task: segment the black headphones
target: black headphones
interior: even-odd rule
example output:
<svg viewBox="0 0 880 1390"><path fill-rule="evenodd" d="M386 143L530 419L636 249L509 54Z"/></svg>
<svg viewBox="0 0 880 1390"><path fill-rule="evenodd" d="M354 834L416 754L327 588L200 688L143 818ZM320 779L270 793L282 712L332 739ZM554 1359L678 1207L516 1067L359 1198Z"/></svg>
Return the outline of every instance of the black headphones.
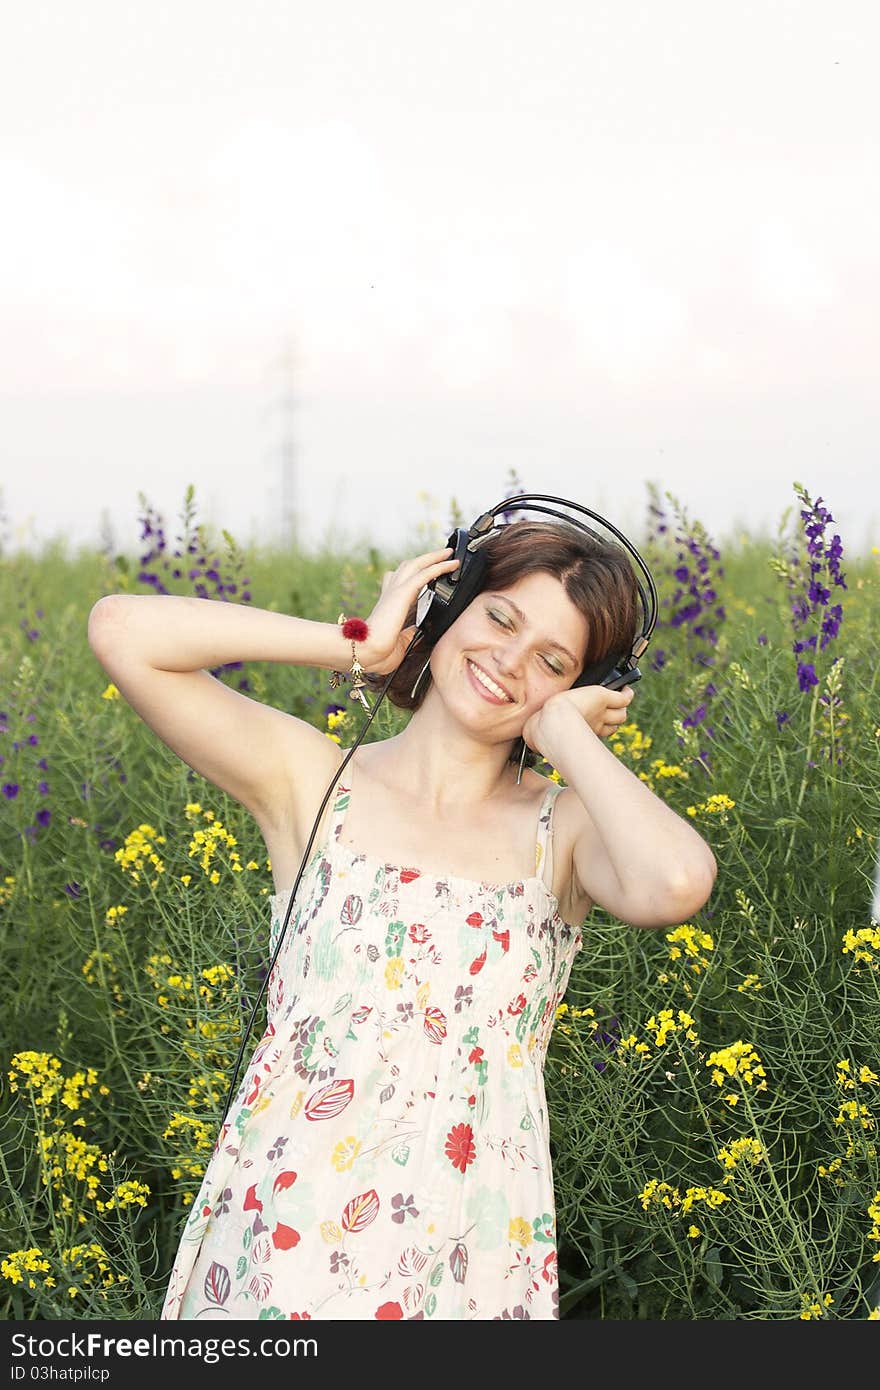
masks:
<svg viewBox="0 0 880 1390"><path fill-rule="evenodd" d="M426 585L419 596L416 612L417 631L413 643L421 635L432 647L483 588L488 556L485 547L506 525L493 525L498 514L521 510L520 503L557 502L590 516L613 532L643 571L650 597L635 574L642 612L641 627L629 650L607 655L602 661L585 667L570 688L596 683L616 690L641 678L641 673L635 663L645 650L656 622L658 604L656 587L652 575L636 549L610 522L588 509L556 497L539 494L522 494L506 499L479 516L468 529L457 528L445 543L455 551L449 560L457 558L460 562L456 570L440 576ZM606 544L590 527L554 509L543 506L528 506L528 510L552 515L585 532L601 543Z"/></svg>
<svg viewBox="0 0 880 1390"><path fill-rule="evenodd" d="M457 527L446 542L460 562L455 571L440 576L425 586L416 600L416 630L402 659L420 641L432 647L482 589L488 558L485 547L507 524L494 524L497 515L525 509L553 516L583 531L605 545L606 541L583 523L549 506L531 505L535 503L557 503L592 518L613 533L642 570L648 592L635 574L641 606L641 626L628 651L610 654L601 661L583 669L571 688L592 684L618 689L642 678L636 662L645 651L657 620L658 602L656 586L647 565L629 540L611 523L592 510L561 498L540 494L521 494L507 498L482 514L466 529ZM327 802L337 783L341 773L361 743L395 674L398 667L389 675L359 735L336 772L322 799L289 900L281 931L241 1043L220 1124L228 1112L242 1058L261 998L282 947L295 897Z"/></svg>

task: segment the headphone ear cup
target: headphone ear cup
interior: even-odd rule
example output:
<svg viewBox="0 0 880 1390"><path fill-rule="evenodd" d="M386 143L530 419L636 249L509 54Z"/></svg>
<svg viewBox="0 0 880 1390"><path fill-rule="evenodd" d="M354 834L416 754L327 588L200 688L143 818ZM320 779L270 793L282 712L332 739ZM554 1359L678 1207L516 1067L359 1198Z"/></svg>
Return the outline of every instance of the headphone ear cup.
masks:
<svg viewBox="0 0 880 1390"><path fill-rule="evenodd" d="M570 688L575 688L592 684L613 686L615 681L621 679L626 683L622 672L618 667L618 662L623 662L624 657L619 653L606 657L603 661L586 666Z"/></svg>
<svg viewBox="0 0 880 1390"><path fill-rule="evenodd" d="M416 624L428 645L433 646L480 591L487 566L487 556L483 546L471 552L467 547L471 536L468 530L459 528L450 535L446 544L454 549L453 557L461 561L456 569L429 582L417 599Z"/></svg>

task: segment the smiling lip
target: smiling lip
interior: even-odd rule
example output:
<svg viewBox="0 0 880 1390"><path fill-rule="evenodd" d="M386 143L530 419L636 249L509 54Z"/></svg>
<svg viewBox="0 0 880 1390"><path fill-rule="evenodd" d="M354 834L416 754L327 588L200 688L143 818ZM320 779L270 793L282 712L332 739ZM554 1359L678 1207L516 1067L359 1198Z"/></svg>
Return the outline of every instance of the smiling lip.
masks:
<svg viewBox="0 0 880 1390"><path fill-rule="evenodd" d="M509 699L503 700L494 696L490 691L477 680L470 669L471 665L476 666L480 671L484 670L477 663L471 662L468 658L468 670L469 678L473 684L481 694L491 702L500 705L513 702L509 692L505 692ZM505 689L498 681L493 682L501 689ZM495 679L490 677L488 672L482 672L490 679Z"/></svg>

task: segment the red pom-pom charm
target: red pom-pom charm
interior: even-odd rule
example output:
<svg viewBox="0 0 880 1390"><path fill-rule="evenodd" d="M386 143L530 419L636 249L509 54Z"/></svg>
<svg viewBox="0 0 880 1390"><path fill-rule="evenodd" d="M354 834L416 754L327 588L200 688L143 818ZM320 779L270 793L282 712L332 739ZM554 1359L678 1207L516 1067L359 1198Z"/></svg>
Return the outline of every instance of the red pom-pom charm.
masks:
<svg viewBox="0 0 880 1390"><path fill-rule="evenodd" d="M342 633L345 638L354 641L364 641L368 635L368 625L363 619L357 618L348 618L344 623L342 627Z"/></svg>

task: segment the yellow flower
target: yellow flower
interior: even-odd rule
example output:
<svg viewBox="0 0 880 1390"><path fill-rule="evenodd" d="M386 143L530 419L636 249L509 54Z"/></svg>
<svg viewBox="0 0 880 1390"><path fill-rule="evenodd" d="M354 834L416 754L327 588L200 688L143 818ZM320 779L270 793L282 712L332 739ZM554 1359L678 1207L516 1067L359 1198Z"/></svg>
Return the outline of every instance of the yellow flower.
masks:
<svg viewBox="0 0 880 1390"><path fill-rule="evenodd" d="M687 1233L689 1238L695 1239L699 1237L701 1233L700 1228L692 1224L689 1228Z"/></svg>
<svg viewBox="0 0 880 1390"><path fill-rule="evenodd" d="M718 1207L723 1203L731 1200L727 1194L723 1193L717 1189L699 1186L688 1188L682 1203L682 1212L688 1212L695 1202L703 1201L710 1207L714 1208Z"/></svg>
<svg viewBox="0 0 880 1390"><path fill-rule="evenodd" d="M115 1200L121 1208L132 1206L147 1207L146 1199L150 1194L149 1186L132 1180L121 1183L116 1189ZM113 1204L114 1199L112 1197L108 1206Z"/></svg>
<svg viewBox="0 0 880 1390"><path fill-rule="evenodd" d="M834 1119L835 1125L844 1125L848 1120L859 1122L863 1130L869 1130L875 1128L875 1122L871 1112L867 1106L853 1101L842 1102L838 1115Z"/></svg>
<svg viewBox="0 0 880 1390"><path fill-rule="evenodd" d="M508 1239L513 1242L525 1247L532 1243L533 1239L533 1234L531 1226L523 1217L512 1218L509 1224Z"/></svg>
<svg viewBox="0 0 880 1390"><path fill-rule="evenodd" d="M880 927L870 926L854 931L848 928L843 938L842 953L852 953L854 963L865 963L873 970L878 970L878 963L873 952L880 952Z"/></svg>
<svg viewBox="0 0 880 1390"><path fill-rule="evenodd" d="M676 1031L676 1026L671 1009L660 1010L659 1021L652 1015L645 1025L646 1029L656 1033L655 1042L657 1047L662 1047L665 1043L669 1033Z"/></svg>
<svg viewBox="0 0 880 1390"><path fill-rule="evenodd" d="M618 728L614 743L611 746L614 753L619 757L625 753L635 760L641 759L650 749L652 745L652 739L648 736L642 734L635 722L631 721Z"/></svg>
<svg viewBox="0 0 880 1390"><path fill-rule="evenodd" d="M716 817L723 824L727 824L728 817L726 813L737 804L723 793L717 793L709 796L706 801L687 807L687 814L694 817L702 813Z"/></svg>
<svg viewBox="0 0 880 1390"><path fill-rule="evenodd" d="M727 1076L738 1078L751 1085L755 1077L764 1078L765 1074L760 1058L751 1044L738 1040L728 1047L711 1052L705 1065L713 1067L713 1079L717 1085L722 1086ZM755 1090L767 1090L766 1080L761 1078Z"/></svg>
<svg viewBox="0 0 880 1390"><path fill-rule="evenodd" d="M332 1160L335 1169L339 1172L350 1170L362 1146L360 1141L354 1136L350 1135L336 1145L333 1151Z"/></svg>
<svg viewBox="0 0 880 1390"><path fill-rule="evenodd" d="M802 1294L802 1301L805 1306L800 1315L801 1320L819 1319L823 1316L825 1308L829 1307L834 1300L831 1294L825 1295L820 1304L819 1295L810 1295Z"/></svg>
<svg viewBox="0 0 880 1390"><path fill-rule="evenodd" d="M111 682L102 693L101 698L107 700L116 700L120 699L120 693L116 685Z"/></svg>
<svg viewBox="0 0 880 1390"><path fill-rule="evenodd" d="M738 992L746 992L749 990L757 991L761 990L763 986L757 974L749 973L744 978L742 982L736 986Z"/></svg>
<svg viewBox="0 0 880 1390"><path fill-rule="evenodd" d="M673 1207L680 1206L681 1200L678 1189L657 1179L651 1179L639 1195L638 1199L646 1212L652 1206L662 1205L671 1210Z"/></svg>
<svg viewBox="0 0 880 1390"><path fill-rule="evenodd" d="M664 778L678 777L688 781L690 775L679 766L674 764L667 764L661 759L657 759L652 762L652 767L656 776Z"/></svg>
<svg viewBox="0 0 880 1390"><path fill-rule="evenodd" d="M745 1161L754 1165L766 1159L767 1155L760 1143L752 1138L745 1137L733 1141L726 1147L719 1149L717 1156L722 1165L729 1170L735 1170L739 1161Z"/></svg>
<svg viewBox="0 0 880 1390"><path fill-rule="evenodd" d="M404 963L402 957L398 956L391 958L388 962L385 969L385 980L387 988L392 990L400 988L404 969Z"/></svg>

